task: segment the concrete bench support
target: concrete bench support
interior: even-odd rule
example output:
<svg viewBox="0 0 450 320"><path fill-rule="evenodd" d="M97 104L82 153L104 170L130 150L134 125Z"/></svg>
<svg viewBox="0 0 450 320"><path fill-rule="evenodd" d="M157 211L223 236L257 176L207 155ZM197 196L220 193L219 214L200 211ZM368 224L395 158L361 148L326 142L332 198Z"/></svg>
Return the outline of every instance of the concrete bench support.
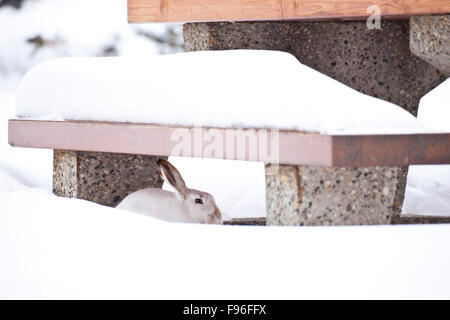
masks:
<svg viewBox="0 0 450 320"><path fill-rule="evenodd" d="M400 215L404 196L407 167L340 168L305 166L279 166L277 171L267 165L265 171L271 174L266 175L267 225L358 225L389 224L393 221L393 217Z"/></svg>
<svg viewBox="0 0 450 320"><path fill-rule="evenodd" d="M56 195L73 198L83 199L109 206L116 206L124 197L133 192L147 187L162 188L163 181L159 173L156 162L160 158L168 159L165 157L156 157L152 156L109 153L54 150L54 165L53 190Z"/></svg>
<svg viewBox="0 0 450 320"><path fill-rule="evenodd" d="M419 16L411 17L410 24L410 42L411 50L414 54L433 65L446 75L450 77L450 15L444 16Z"/></svg>

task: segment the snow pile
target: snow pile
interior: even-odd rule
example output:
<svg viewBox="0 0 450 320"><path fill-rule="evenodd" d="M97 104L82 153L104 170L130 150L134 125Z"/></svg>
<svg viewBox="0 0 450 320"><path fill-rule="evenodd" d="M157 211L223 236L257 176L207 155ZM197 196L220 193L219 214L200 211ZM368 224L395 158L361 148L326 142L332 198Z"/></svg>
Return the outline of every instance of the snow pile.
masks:
<svg viewBox="0 0 450 320"><path fill-rule="evenodd" d="M403 210L403 214L441 216L450 216L450 165L423 165L421 166L410 166ZM423 97L420 102L418 114L418 120L428 127L439 131L450 132L450 78Z"/></svg>
<svg viewBox="0 0 450 320"><path fill-rule="evenodd" d="M17 117L60 120L67 119L150 123L190 126L273 128L335 134L370 134L431 132L405 110L393 104L358 92L300 63L294 56L283 52L251 50L196 52L156 56L144 59L110 58L77 58L57 59L36 66L25 75L17 97Z"/></svg>
<svg viewBox="0 0 450 320"><path fill-rule="evenodd" d="M361 227L240 227L165 223L148 217L105 207L79 200L61 198L29 190L14 192L0 191L1 206L0 219L0 298L109 298L188 299L283 299L322 298L450 298L450 256L445 254L450 238L450 225Z"/></svg>

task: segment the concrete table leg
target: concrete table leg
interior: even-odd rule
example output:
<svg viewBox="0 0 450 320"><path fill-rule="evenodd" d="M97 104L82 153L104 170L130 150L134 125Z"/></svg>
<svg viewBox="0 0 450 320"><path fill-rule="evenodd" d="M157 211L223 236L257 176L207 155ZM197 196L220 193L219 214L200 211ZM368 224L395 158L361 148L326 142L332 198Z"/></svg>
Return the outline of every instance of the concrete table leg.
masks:
<svg viewBox="0 0 450 320"><path fill-rule="evenodd" d="M112 206L116 206L124 197L133 192L147 187L158 188L162 187L163 181L160 175L158 167L156 163L159 158L166 159L168 157L160 157L137 155L71 151L54 150L54 165L53 188L54 193L59 196L89 200L103 205Z"/></svg>
<svg viewBox="0 0 450 320"><path fill-rule="evenodd" d="M410 22L410 47L412 52L416 55L434 66L447 76L450 76L450 15L445 16L419 16L411 17Z"/></svg>
<svg viewBox="0 0 450 320"><path fill-rule="evenodd" d="M358 225L389 224L400 214L404 195L407 167L338 168L317 167L309 166L280 166L274 171L268 164L265 171L272 173L266 176L267 220L267 225L296 225L300 226L323 225Z"/></svg>

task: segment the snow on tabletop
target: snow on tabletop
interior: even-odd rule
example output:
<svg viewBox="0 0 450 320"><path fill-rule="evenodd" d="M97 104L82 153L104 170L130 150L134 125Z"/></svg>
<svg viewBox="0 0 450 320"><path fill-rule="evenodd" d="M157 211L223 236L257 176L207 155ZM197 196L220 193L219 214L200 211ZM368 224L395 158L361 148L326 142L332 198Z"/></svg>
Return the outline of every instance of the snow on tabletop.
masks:
<svg viewBox="0 0 450 320"><path fill-rule="evenodd" d="M75 298L220 299L378 298L450 298L450 257L447 253L450 236L450 225L326 227L250 227L198 225L167 223L133 213L105 207L82 200L62 198L30 190L12 192L0 191L0 298Z"/></svg>
<svg viewBox="0 0 450 320"><path fill-rule="evenodd" d="M419 166L410 166L408 174L404 205L403 206L403 214L438 216L450 216L450 165L421 165ZM421 99L418 112L418 120L426 126L433 129L446 132L450 132L450 78L431 91Z"/></svg>
<svg viewBox="0 0 450 320"><path fill-rule="evenodd" d="M292 55L284 52L255 50L195 52L154 56L143 59L122 57L92 58L62 58L43 63L33 68L24 76L16 101L17 118L64 120L83 120L149 123L168 125L221 127L274 128L333 134L359 134L422 133L431 131L420 124L415 117L396 105L358 92L302 64Z"/></svg>
<svg viewBox="0 0 450 320"><path fill-rule="evenodd" d="M450 132L450 78L449 78L424 96L421 99L418 112L418 120L426 126L433 129L448 132Z"/></svg>

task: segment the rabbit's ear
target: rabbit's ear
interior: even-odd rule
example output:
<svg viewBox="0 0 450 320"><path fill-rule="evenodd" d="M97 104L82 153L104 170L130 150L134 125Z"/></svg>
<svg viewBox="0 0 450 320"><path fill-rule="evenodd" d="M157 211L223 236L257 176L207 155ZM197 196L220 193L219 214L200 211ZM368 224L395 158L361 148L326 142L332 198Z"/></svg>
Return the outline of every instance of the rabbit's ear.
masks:
<svg viewBox="0 0 450 320"><path fill-rule="evenodd" d="M165 160L159 160L158 163L159 166L163 175L165 181L169 182L178 192L183 199L186 199L188 191L188 190L184 181L181 175L177 169L169 162Z"/></svg>

